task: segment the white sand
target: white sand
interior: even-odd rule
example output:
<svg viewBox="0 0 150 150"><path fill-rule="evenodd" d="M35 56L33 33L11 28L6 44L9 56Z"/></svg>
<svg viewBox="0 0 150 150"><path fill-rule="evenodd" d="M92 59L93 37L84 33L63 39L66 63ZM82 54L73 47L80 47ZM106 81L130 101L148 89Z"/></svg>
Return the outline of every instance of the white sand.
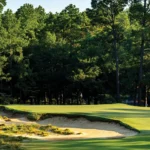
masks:
<svg viewBox="0 0 150 150"><path fill-rule="evenodd" d="M118 138L122 137L133 136L137 134L137 132L130 130L118 124L114 123L100 122L98 121L92 122L84 118L73 119L64 117L56 117L50 118L43 120L35 122L36 121L30 121L26 118L22 116L20 117L16 117L16 118L8 116L8 115L0 112L0 115L4 115L9 117L12 120L8 122L6 122L1 119L0 122L0 124L5 123L6 125L13 124L18 124L16 125L23 124L35 124L46 125L51 124L55 126L57 126L64 129L67 128L68 128L74 132L75 133L83 133L79 135L75 134L71 135L62 135L52 134L48 136L44 137L33 135L20 135L26 137L39 139L48 140L61 140L72 139L76 139L85 138L83 139L92 138ZM21 136L19 135L14 135L17 136Z"/></svg>

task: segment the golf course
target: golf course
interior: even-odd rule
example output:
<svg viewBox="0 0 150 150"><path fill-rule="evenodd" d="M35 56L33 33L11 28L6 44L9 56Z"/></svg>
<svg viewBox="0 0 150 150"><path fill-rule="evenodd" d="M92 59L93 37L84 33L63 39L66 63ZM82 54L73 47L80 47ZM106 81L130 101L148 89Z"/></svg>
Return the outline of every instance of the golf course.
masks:
<svg viewBox="0 0 150 150"><path fill-rule="evenodd" d="M85 118L91 121L92 123L96 121L103 122L108 122L113 131L113 125L118 123L120 126L124 126L130 130L130 132L135 132L137 134L126 137L115 137L103 138L99 137L85 138L80 138L80 135L76 140L75 138L47 139L27 138L19 141L19 148L29 150L68 150L73 149L73 150L77 149L82 150L100 150L98 149L105 150L148 150L150 145L150 117L149 119L150 112L149 107L143 107L131 106L124 104L106 104L102 105L93 105L87 106L83 105L79 106L58 106L32 105L34 106L28 105L11 105L3 106L3 112L10 114L11 113L15 114L16 117L19 112L23 115L30 114L38 114L41 116L47 116L48 119L50 115L52 118L57 116L73 118ZM83 123L81 128L87 127ZM71 135L65 135L67 137ZM119 125L117 128L119 129Z"/></svg>
<svg viewBox="0 0 150 150"><path fill-rule="evenodd" d="M150 0L49 0L0 0L0 150L150 150Z"/></svg>

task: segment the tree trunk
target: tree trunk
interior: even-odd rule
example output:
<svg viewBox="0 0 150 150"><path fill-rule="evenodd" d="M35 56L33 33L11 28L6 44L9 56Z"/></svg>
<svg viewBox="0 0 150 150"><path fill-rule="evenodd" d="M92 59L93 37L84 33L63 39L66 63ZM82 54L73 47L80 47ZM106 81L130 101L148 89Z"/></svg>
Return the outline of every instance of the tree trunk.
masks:
<svg viewBox="0 0 150 150"><path fill-rule="evenodd" d="M48 97L49 101L49 105L52 104L52 94L53 93L49 92Z"/></svg>
<svg viewBox="0 0 150 150"><path fill-rule="evenodd" d="M148 105L148 89L146 85L145 90L145 107L149 106Z"/></svg>
<svg viewBox="0 0 150 150"><path fill-rule="evenodd" d="M140 56L140 63L139 78L139 90L138 103L140 106L140 102L142 99L142 92L143 84L142 86L143 71L143 65L144 51L145 39L145 35L144 31L142 31L141 40ZM142 27L145 28L146 24L146 4L147 0L144 0L144 9L142 23Z"/></svg>
<svg viewBox="0 0 150 150"><path fill-rule="evenodd" d="M137 85L136 83L135 87L134 100L134 106L136 106L137 94Z"/></svg>
<svg viewBox="0 0 150 150"><path fill-rule="evenodd" d="M116 31L114 21L114 17L113 19L113 23L112 27L113 33L113 49L115 54L115 58L116 70L116 97L118 103L120 99L120 88L119 73L119 60L118 53L117 44Z"/></svg>

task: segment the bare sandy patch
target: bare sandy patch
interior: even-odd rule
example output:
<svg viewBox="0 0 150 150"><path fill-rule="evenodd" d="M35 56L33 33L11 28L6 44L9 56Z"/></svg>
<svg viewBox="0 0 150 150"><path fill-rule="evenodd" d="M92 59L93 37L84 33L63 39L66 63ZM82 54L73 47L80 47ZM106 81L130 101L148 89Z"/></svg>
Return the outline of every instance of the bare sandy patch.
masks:
<svg viewBox="0 0 150 150"><path fill-rule="evenodd" d="M44 137L33 135L26 135L28 134L20 135L14 135L17 136L22 136L26 137L39 139L46 140L62 140L73 139L77 139L84 138L82 139L93 138L119 138L124 137L133 136L137 135L137 132L128 129L123 126L118 125L120 124L104 122L96 121L92 122L84 118L74 118L58 117L54 117L43 120L37 121L29 121L26 117L20 116L22 117L16 116L18 117L10 117L10 116L8 117L12 120L5 122L4 120L0 120L0 124L5 123L6 125L15 124L17 125L22 124L35 124L46 125L50 124L54 126L57 126L63 129L65 129L67 128L74 132L76 134L69 135L65 135L53 134L53 133L48 136ZM1 112L0 115L3 115ZM8 116L7 114L4 115Z"/></svg>

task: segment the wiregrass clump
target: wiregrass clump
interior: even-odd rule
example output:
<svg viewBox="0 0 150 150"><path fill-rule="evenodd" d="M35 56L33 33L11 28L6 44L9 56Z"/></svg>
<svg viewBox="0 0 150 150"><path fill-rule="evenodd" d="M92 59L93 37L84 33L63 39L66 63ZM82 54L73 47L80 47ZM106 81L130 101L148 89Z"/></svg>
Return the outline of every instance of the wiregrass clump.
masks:
<svg viewBox="0 0 150 150"><path fill-rule="evenodd" d="M25 134L32 135L32 134L42 136L48 136L49 134L50 133L43 131L45 130L40 130L40 125L31 124L31 125L24 124L18 125L9 125L1 124L0 127L0 131L7 134L14 134L21 135Z"/></svg>
<svg viewBox="0 0 150 150"><path fill-rule="evenodd" d="M11 121L11 119L6 116L0 116L0 119L6 121Z"/></svg>
<svg viewBox="0 0 150 150"><path fill-rule="evenodd" d="M25 134L32 135L36 135L44 137L50 135L52 133L56 134L67 135L74 134L74 132L68 129L62 129L55 126L49 125L43 126L36 124L28 124L14 125L10 125L0 124L0 132L2 132L4 134L12 134L21 135Z"/></svg>
<svg viewBox="0 0 150 150"><path fill-rule="evenodd" d="M69 129L63 129L56 127L58 126L47 125L46 128L49 128L50 131L54 133L65 135L70 135L75 133Z"/></svg>

